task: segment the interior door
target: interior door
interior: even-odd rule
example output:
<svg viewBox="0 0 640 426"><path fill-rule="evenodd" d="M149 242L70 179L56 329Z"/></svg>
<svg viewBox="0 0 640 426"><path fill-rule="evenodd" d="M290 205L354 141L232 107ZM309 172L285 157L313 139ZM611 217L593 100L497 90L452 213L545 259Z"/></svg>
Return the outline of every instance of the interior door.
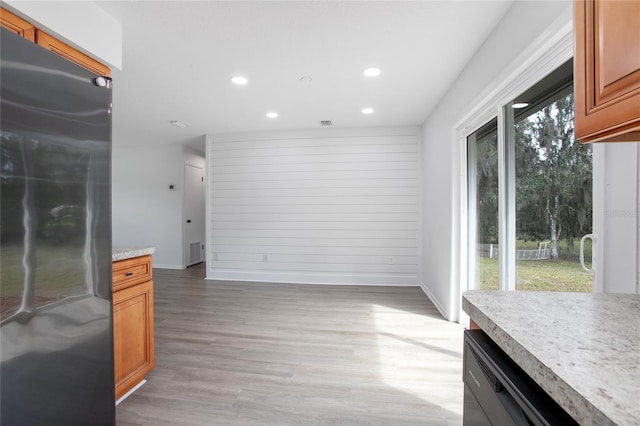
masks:
<svg viewBox="0 0 640 426"><path fill-rule="evenodd" d="M205 227L204 220L205 216L204 195L204 173L202 168L191 164L185 163L185 185L184 208L184 215L185 221L184 225L185 245L184 250L186 262L186 266L190 266L202 262L203 256L205 236Z"/></svg>

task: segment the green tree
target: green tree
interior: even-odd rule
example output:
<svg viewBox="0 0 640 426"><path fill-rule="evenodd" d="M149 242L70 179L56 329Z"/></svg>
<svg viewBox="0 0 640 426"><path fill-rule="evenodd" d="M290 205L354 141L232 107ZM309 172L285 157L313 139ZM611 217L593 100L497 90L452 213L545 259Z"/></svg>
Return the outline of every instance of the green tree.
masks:
<svg viewBox="0 0 640 426"><path fill-rule="evenodd" d="M498 166L497 135L495 131L477 140L476 145L476 203L477 223L478 241L485 244L492 243L498 243Z"/></svg>
<svg viewBox="0 0 640 426"><path fill-rule="evenodd" d="M569 94L545 107L515 125L517 231L519 239L540 239L549 237L553 259L558 257L557 241L563 236L571 246L576 237L591 231L592 194L592 153L589 146L581 145L574 140L573 113L573 95Z"/></svg>

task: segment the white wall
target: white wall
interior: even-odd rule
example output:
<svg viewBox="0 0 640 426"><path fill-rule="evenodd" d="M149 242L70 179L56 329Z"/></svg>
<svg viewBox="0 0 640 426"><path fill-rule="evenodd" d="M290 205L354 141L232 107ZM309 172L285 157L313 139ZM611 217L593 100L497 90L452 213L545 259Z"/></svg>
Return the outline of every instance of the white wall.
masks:
<svg viewBox="0 0 640 426"><path fill-rule="evenodd" d="M611 293L640 293L638 272L640 264L640 252L638 248L638 213L640 209L638 170L640 151L637 143L623 143L594 144L594 231L596 238L596 254L597 258L596 277L596 290ZM601 194L602 200L598 203L597 193Z"/></svg>
<svg viewBox="0 0 640 426"><path fill-rule="evenodd" d="M393 128L389 129L326 129L272 133L210 136L207 146L208 202L207 279L347 284L417 285L420 149L418 128Z"/></svg>
<svg viewBox="0 0 640 426"><path fill-rule="evenodd" d="M455 125L476 102L480 95L501 83L497 78L538 37L560 16L570 16L571 2L533 2L525 1L515 3L471 60L435 109L422 126L423 152L423 197L425 204L422 220L424 252L422 273L419 278L422 287L445 317L451 320L457 320L459 255L457 244L460 226L459 179L460 170L457 143L454 133Z"/></svg>
<svg viewBox="0 0 640 426"><path fill-rule="evenodd" d="M154 267L163 268L183 268L185 264L183 257L183 222L182 214L184 171L184 161L204 165L203 155L192 150L179 145L148 147L127 147L120 144L113 147L112 188L112 233L114 247L136 247L153 246L157 248L154 257ZM173 191L168 188L171 183L175 186Z"/></svg>
<svg viewBox="0 0 640 426"><path fill-rule="evenodd" d="M67 43L113 68L122 69L122 27L120 23L93 2L89 1L63 2L51 1L3 0L3 6L46 32Z"/></svg>

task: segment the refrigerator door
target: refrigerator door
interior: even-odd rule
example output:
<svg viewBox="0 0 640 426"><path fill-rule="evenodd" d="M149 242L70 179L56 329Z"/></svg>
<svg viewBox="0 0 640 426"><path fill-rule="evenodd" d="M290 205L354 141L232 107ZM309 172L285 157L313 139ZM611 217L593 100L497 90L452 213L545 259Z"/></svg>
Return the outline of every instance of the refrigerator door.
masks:
<svg viewBox="0 0 640 426"><path fill-rule="evenodd" d="M100 87L95 80L97 76L38 46L2 29L0 36L1 53L0 66L0 146L1 150L0 251L0 425L115 425L111 293L111 202L110 198L111 142L111 86Z"/></svg>

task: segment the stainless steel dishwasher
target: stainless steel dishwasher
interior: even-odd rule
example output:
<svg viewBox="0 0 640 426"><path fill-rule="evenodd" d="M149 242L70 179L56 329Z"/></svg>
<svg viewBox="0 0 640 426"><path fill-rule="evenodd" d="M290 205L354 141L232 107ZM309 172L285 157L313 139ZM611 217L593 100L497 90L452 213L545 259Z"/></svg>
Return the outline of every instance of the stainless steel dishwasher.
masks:
<svg viewBox="0 0 640 426"><path fill-rule="evenodd" d="M464 355L463 359L464 399L463 424L467 426L479 426L490 425L497 426L520 425L577 425L573 419L481 330L465 330L464 335Z"/></svg>

